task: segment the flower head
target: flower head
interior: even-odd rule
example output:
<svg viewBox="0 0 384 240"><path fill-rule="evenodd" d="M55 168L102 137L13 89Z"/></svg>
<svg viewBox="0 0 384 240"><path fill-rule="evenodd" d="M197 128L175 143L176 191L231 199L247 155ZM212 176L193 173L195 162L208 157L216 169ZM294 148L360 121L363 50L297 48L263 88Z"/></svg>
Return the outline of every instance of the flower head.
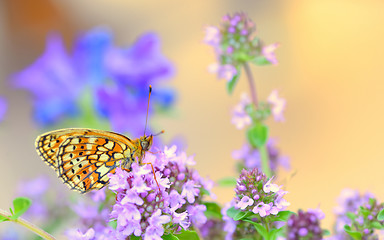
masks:
<svg viewBox="0 0 384 240"><path fill-rule="evenodd" d="M243 170L238 180L237 181L237 185L235 189L236 194L235 201L235 207L239 208L243 210L248 210L260 215L260 217L264 217L270 215L277 215L279 211L286 209L284 208L290 204L286 202L286 200L282 198L286 193L286 192L282 190L275 184L271 183L272 178L267 181L266 176L256 168L252 170Z"/></svg>
<svg viewBox="0 0 384 240"><path fill-rule="evenodd" d="M213 47L218 60L218 64L210 66L210 71L218 74L218 78L223 78L229 81L237 74L240 73L236 70L243 64L249 61L257 62L261 58L265 59L265 61L276 65L277 61L274 55L274 51L278 44L272 44L268 46L264 46L263 42L256 37L255 38L256 29L255 25L251 19L244 13L236 13L232 15L227 15L223 17L220 27L216 27L212 26L206 27L206 34L204 40L205 43Z"/></svg>
<svg viewBox="0 0 384 240"><path fill-rule="evenodd" d="M318 217L318 215L310 211L306 212L299 210L297 215L292 214L290 218L288 219L287 224L287 240L293 240L308 239L319 240L323 239L322 232L320 225L320 220Z"/></svg>
<svg viewBox="0 0 384 240"><path fill-rule="evenodd" d="M113 206L111 214L111 219L116 221L117 225L116 230L120 236L127 237L131 235L141 236L145 239L160 239L164 232L174 231L181 228L187 229L192 222L196 227L201 226L208 220L204 214L206 206L201 203L202 194L201 190L202 186L210 186L193 170L188 168L187 163L194 163L185 153L178 153L176 147L170 147L155 155L147 153L144 163L151 159L155 170L155 176L160 186L160 191L154 179L151 167L147 165L140 166L134 162L132 165L132 171L127 172L118 168L115 174L110 174L110 189L116 192L116 202Z"/></svg>

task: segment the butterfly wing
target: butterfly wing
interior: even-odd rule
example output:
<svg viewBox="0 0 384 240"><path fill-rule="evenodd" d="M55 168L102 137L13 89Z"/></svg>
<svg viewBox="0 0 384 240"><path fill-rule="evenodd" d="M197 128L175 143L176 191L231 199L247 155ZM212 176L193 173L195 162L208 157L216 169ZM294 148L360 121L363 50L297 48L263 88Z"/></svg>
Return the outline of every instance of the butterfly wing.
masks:
<svg viewBox="0 0 384 240"><path fill-rule="evenodd" d="M118 166L123 162L124 165L129 167L132 161L131 155L136 149L134 142L125 136L115 133L106 131L86 129L64 129L45 134L39 137L36 142L38 151L44 160L56 170L60 178L73 189L77 190L84 193L94 189L99 189L103 187L109 182L108 173L113 173Z"/></svg>

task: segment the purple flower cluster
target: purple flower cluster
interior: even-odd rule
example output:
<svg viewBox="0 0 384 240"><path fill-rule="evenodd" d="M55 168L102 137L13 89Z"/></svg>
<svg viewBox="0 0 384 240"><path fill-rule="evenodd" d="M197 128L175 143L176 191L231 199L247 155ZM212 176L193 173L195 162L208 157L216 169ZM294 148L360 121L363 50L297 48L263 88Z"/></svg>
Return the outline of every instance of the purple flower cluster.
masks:
<svg viewBox="0 0 384 240"><path fill-rule="evenodd" d="M362 239L379 239L377 234L381 234L374 231L375 230L371 227L375 224L372 222L377 222L377 216L380 210L384 209L384 203L379 203L374 197L371 193L366 193L362 195L356 190L348 189L344 189L341 193L341 195L338 200L339 206L335 210L337 217L336 221L335 228L336 233L333 239L340 239L342 240L351 238L344 232L344 226L346 225L351 226L352 231L360 232L362 235ZM384 221L379 221L379 224L383 225ZM350 218L352 214L354 217Z"/></svg>
<svg viewBox="0 0 384 240"><path fill-rule="evenodd" d="M201 203L203 195L210 192L211 184L207 181L200 177L196 171L189 168L188 165L196 164L192 157L188 157L184 152L177 152L176 145L170 148L165 147L163 151L155 154L147 153L144 162L151 162L155 170L155 177L151 167L147 164L140 166L136 163L131 164L132 169L130 172L117 168L115 173L109 175L110 179L109 189L116 193L115 197L116 201L113 205L110 215L110 222L117 224L115 229L107 226L95 228L95 221L84 224L92 227L92 231L89 229L84 229L80 231L76 229L70 231L67 236L78 236L73 239L106 239L105 236L112 236L116 239L125 239L129 236L140 236L144 239L161 239L162 235L171 233L173 234L188 229L192 224L194 228L200 227L206 223L207 219L204 213L207 207ZM92 216L82 216L83 219L88 218L96 219L99 217L92 214ZM104 199L101 193L101 197L94 195L93 198ZM82 236L91 236L88 238L82 238ZM92 209L86 212L95 212Z"/></svg>
<svg viewBox="0 0 384 240"><path fill-rule="evenodd" d="M261 169L261 159L259 150L252 147L247 143L242 146L242 148L232 152L232 156L235 160L239 160L241 161L240 165L242 169L244 167L247 169L251 169L256 168ZM267 143L267 148L269 159L270 168L274 174L279 166L281 166L288 170L290 167L289 157L285 156L281 156L279 150L276 146L276 139L269 139Z"/></svg>
<svg viewBox="0 0 384 240"><path fill-rule="evenodd" d="M217 73L219 78L223 78L229 81L238 73L237 67L248 61L256 61L262 57L271 64L277 64L277 61L274 55L274 50L277 48L278 44L274 44L266 46L256 37L254 36L256 29L255 25L249 17L244 13L235 13L233 16L227 15L223 17L220 28L210 26L206 28L206 35L204 41L206 43L214 48L219 63L210 66L210 71Z"/></svg>
<svg viewBox="0 0 384 240"><path fill-rule="evenodd" d="M127 48L119 48L113 44L112 34L104 29L94 29L80 36L75 42L73 51L70 55L66 50L60 36L53 34L48 36L46 48L44 54L31 65L12 77L14 86L28 90L33 96L34 115L37 122L43 126L56 123L66 117L82 116L86 112L94 112L100 117L105 117L111 122L112 128L116 131L136 134L144 128L148 94L148 88L150 84L154 85L153 99L155 104L165 108L171 104L174 98L173 92L167 89L162 89L155 84L161 80L168 80L173 74L173 68L170 62L161 54L160 41L157 35L153 33L144 34L131 46ZM84 110L84 104L88 108Z"/></svg>
<svg viewBox="0 0 384 240"><path fill-rule="evenodd" d="M285 208L290 205L283 197L287 192L282 190L278 185L272 183L272 177L267 181L265 174L260 171L256 168L252 170L243 170L237 182L235 190L236 194L235 201L235 208L243 210L251 211L256 214L263 218L270 215L276 215Z"/></svg>
<svg viewBox="0 0 384 240"><path fill-rule="evenodd" d="M351 219L347 215L348 212L351 212L357 214L359 207L369 203L369 199L374 197L374 195L370 193L360 194L360 191L347 188L342 190L340 195L338 199L338 206L334 210L336 217L336 222L334 227L335 233L335 239L346 240L350 238L344 231L344 226L351 224Z"/></svg>
<svg viewBox="0 0 384 240"><path fill-rule="evenodd" d="M324 218L324 213L318 209L313 210L309 210L306 212L299 210L297 215L293 214L290 217L287 222L287 240L305 240L309 239L314 240L319 240L323 239L322 230L320 226L320 220Z"/></svg>

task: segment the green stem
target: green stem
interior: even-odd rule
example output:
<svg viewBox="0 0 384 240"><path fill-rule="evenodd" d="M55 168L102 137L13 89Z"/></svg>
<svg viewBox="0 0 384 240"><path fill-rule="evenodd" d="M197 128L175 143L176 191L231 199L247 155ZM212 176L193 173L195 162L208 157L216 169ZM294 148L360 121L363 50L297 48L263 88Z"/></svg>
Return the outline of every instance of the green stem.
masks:
<svg viewBox="0 0 384 240"><path fill-rule="evenodd" d="M269 163L269 159L268 152L266 144L262 145L264 146L259 147L260 156L261 160L261 164L263 173L269 178L270 177L272 177L272 174Z"/></svg>
<svg viewBox="0 0 384 240"><path fill-rule="evenodd" d="M252 100L253 103L256 110L258 108L258 104L257 93L254 79L252 73L248 64L244 62L244 67L245 71L249 84ZM267 148L265 143L263 146L259 148L260 153L261 157L261 162L262 170L267 177L271 177L272 174L269 163L269 158Z"/></svg>
<svg viewBox="0 0 384 240"><path fill-rule="evenodd" d="M0 210L0 215L8 219L8 220L16 223L19 224L28 229L34 233L38 235L44 239L49 240L56 240L53 236L41 229L31 223L20 217L14 220L10 218L11 214L10 214L5 211L1 209Z"/></svg>

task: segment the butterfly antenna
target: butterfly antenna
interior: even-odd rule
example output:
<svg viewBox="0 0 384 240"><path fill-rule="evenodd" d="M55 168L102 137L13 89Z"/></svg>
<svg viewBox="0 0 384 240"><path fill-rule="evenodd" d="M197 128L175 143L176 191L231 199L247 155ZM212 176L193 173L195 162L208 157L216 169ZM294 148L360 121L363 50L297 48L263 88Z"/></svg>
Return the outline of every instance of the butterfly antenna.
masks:
<svg viewBox="0 0 384 240"><path fill-rule="evenodd" d="M152 90L152 86L150 84L149 89L148 103L147 108L146 119L144 132L144 136L145 136L147 124L148 117L149 107L150 98Z"/></svg>
<svg viewBox="0 0 384 240"><path fill-rule="evenodd" d="M151 136L157 136L164 133L164 130L162 130L162 131L154 135Z"/></svg>

